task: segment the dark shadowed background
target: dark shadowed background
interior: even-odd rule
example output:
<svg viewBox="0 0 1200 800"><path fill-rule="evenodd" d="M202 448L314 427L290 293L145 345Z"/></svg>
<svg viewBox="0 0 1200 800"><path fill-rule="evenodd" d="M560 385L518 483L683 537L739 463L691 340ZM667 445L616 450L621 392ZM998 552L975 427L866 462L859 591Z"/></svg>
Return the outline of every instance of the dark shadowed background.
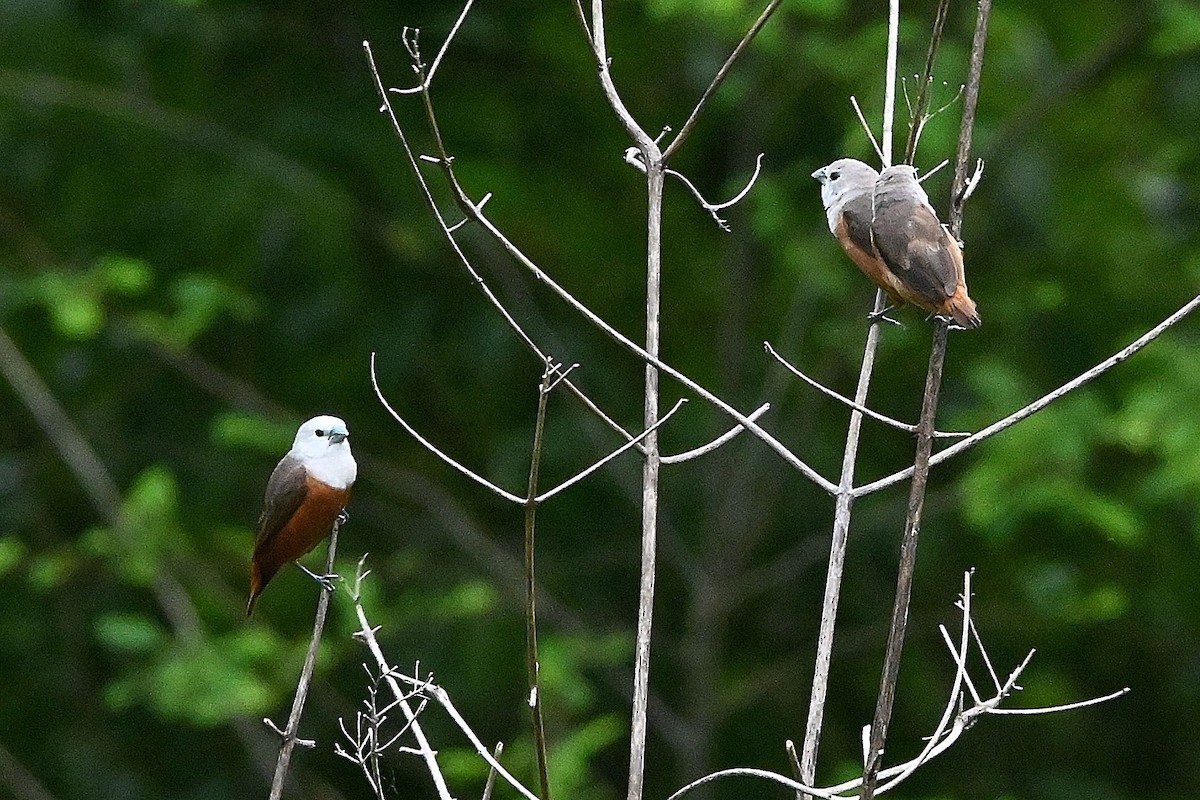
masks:
<svg viewBox="0 0 1200 800"><path fill-rule="evenodd" d="M504 740L509 767L532 780L520 580L521 516L424 452L391 420L370 391L370 352L389 401L441 447L513 492L524 492L540 369L453 261L379 106L360 43L369 38L388 86L413 82L400 29L419 25L429 58L460 10L455 2L7 1L0 4L0 667L0 796L111 799L265 797L275 741L258 720L285 716L311 624L316 587L293 569L274 580L251 623L242 618L250 545L266 478L302 419L328 411L348 420L361 473L339 548L343 575L369 551L368 610L392 659L433 671L486 741ZM952 622L963 569L976 567L975 616L1001 670L1038 648L1013 705L1055 704L1133 687L1115 703L1047 718L988 718L896 794L900 797L1119 800L1186 797L1200 781L1195 722L1200 710L1200 413L1200 318L1188 319L1120 368L1000 437L933 471L889 757L911 757L934 726L954 673L936 624ZM968 279L985 324L977 333L951 335L939 427L974 430L1042 395L1123 346L1196 294L1200 273L1200 11L1186 0L1065 4L1004 0L994 7L975 139L987 169L964 222ZM667 185L663 357L745 410L772 401L765 425L828 477L839 467L848 412L790 378L762 352L765 339L825 384L852 393L873 291L828 235L812 170L842 155L871 156L847 97L880 118L887 3L788 0L738 67L673 163L714 200L738 192L763 152L763 176L722 233L677 182ZM802 738L833 503L751 437L665 474L647 797L658 798L710 769L741 764L787 772L783 740ZM636 339L643 329L644 180L620 158L629 142L605 104L569 3L478 2L441 67L432 94L461 178L506 233L579 298ZM623 797L638 555L639 463L627 456L544 507L539 517L544 697L556 798ZM610 2L612 73L630 108L648 130L679 124L761 5L740 0ZM856 505L820 772L823 782L854 775L874 704L907 490L897 486ZM630 430L640 426L642 369L469 227L458 237L513 314ZM296 756L290 797L359 798L369 793L355 767L333 755L338 716L353 715L366 685L348 599L338 594L302 732L319 745ZM916 419L931 336L921 314L907 309L884 332L870 404L898 418ZM616 446L614 436L565 395L552 397L542 479L552 484ZM964 76L975 5L954 5L938 66L937 106L951 99ZM426 720L458 797L477 796L485 771L441 717ZM858 473L861 482L909 464L912 438L868 423ZM665 451L688 449L725 429L727 421L695 400L662 430ZM934 2L906 5L899 71L921 70ZM917 160L925 169L952 155L961 102L930 123ZM433 797L419 761L402 755L387 762L392 797ZM712 797L791 797L779 786L737 781L717 786ZM432 147L417 98L396 105L418 148ZM944 212L950 170L926 184ZM452 220L444 183L426 167ZM682 391L665 381L664 407Z"/></svg>

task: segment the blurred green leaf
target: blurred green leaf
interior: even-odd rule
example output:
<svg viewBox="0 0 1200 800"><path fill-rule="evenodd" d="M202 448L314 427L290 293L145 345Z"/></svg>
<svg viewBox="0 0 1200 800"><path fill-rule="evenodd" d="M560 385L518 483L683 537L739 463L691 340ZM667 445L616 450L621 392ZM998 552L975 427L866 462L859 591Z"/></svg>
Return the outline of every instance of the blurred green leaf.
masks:
<svg viewBox="0 0 1200 800"><path fill-rule="evenodd" d="M109 613L98 618L95 624L96 636L105 647L115 651L146 654L163 645L166 637L158 625L147 617L136 614L123 614Z"/></svg>
<svg viewBox="0 0 1200 800"><path fill-rule="evenodd" d="M280 455L287 452L295 436L295 426L260 415L231 411L216 416L212 422L211 439L218 446L236 449L245 449L269 454Z"/></svg>

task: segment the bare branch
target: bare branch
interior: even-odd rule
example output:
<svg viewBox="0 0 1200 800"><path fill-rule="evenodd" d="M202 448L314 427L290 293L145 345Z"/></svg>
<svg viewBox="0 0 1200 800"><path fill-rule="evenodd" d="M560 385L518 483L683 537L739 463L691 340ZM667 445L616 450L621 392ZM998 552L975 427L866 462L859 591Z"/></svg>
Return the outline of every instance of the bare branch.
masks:
<svg viewBox="0 0 1200 800"><path fill-rule="evenodd" d="M801 781L815 784L816 765L823 722L823 713L828 690L835 630L853 502L852 488L863 417L862 411L851 410L838 487L818 636L813 678L801 758ZM855 404L862 406L866 401L880 334L880 326L877 322L869 326L855 396ZM882 313L886 301L884 292L877 289L873 308L875 316Z"/></svg>
<svg viewBox="0 0 1200 800"><path fill-rule="evenodd" d="M891 427L913 434L917 433L917 426L899 421L882 414L841 395L808 376L782 357L769 342L764 342L765 349L770 354L782 365L799 378L823 393L841 402L845 405ZM933 436L943 438L960 438L969 436L970 432L946 432L934 431Z"/></svg>
<svg viewBox="0 0 1200 800"><path fill-rule="evenodd" d="M391 92L402 95L423 93L428 90L435 74L451 42L454 38L474 3L474 0L467 0L463 8L443 43L427 73L422 76L420 84L414 87L404 89L390 88ZM419 49L409 51L415 59L419 61ZM414 49L416 44L416 39L414 35L413 42ZM405 33L410 29L405 28Z"/></svg>
<svg viewBox="0 0 1200 800"><path fill-rule="evenodd" d="M637 437L570 478L544 493L534 498L533 502L540 504L573 485L584 479L609 462L634 447L640 442L659 428L687 402L686 398L680 398L674 406L653 425Z"/></svg>
<svg viewBox="0 0 1200 800"><path fill-rule="evenodd" d="M720 216L717 212L734 205L742 200L750 191L760 175L764 154L760 153L757 157L755 170L747 183L740 192L731 199L723 203L712 203L707 200L693 183L682 173L673 169L665 168L664 173L674 177L683 183L693 195L701 206L708 211L721 230L728 232L731 230L726 220ZM646 168L640 152L636 147L630 147L625 151L624 160L644 173Z"/></svg>
<svg viewBox="0 0 1200 800"><path fill-rule="evenodd" d="M1010 415L986 427L965 439L938 452L931 457L930 464L935 465L955 456L1036 413L1067 394L1094 379L1124 361L1154 340L1200 306L1199 294L1158 325L1117 353L1053 391ZM854 489L853 493L855 497L865 496L904 480L913 475L911 467Z"/></svg>
<svg viewBox="0 0 1200 800"><path fill-rule="evenodd" d="M722 399L685 374L654 356L605 321L556 282L507 238L484 213L476 211L476 219L499 244L519 263L569 305L607 336L646 363L666 374L726 414L760 439L792 466L828 493L832 494L837 491L837 487L818 473L760 426Z"/></svg>
<svg viewBox="0 0 1200 800"><path fill-rule="evenodd" d="M891 166L893 151L892 145L895 108L895 93L896 85L900 0L889 0L888 45L887 49L883 116L882 161L884 167Z"/></svg>
<svg viewBox="0 0 1200 800"><path fill-rule="evenodd" d="M922 183L948 165L950 160L944 159L917 180Z"/></svg>
<svg viewBox="0 0 1200 800"><path fill-rule="evenodd" d="M311 683L330 600L331 591L321 588L319 595L312 634L285 729L281 730L268 720L264 720L271 728L281 735L282 741L277 760L269 796L270 800L280 800L295 745L314 746L315 742L298 739L299 725ZM341 523L340 517L334 521L329 538L325 574L333 574L338 534Z"/></svg>
<svg viewBox="0 0 1200 800"><path fill-rule="evenodd" d="M465 735L477 754L507 782L528 800L540 800L537 796L522 784L496 760L459 713L444 688L430 681L403 674L389 664L375 637L375 627L371 626L360 603L356 602L355 608L360 627L355 636L366 643L397 700L402 711L412 724L413 732L418 741L419 749L435 782L440 800L452 800L436 758L436 753L429 745L412 709L405 698L406 694L400 687L401 683L413 686L440 705L459 729Z"/></svg>
<svg viewBox="0 0 1200 800"><path fill-rule="evenodd" d="M886 163L882 149L879 144L861 109L856 97L852 95L850 98L850 102L863 129L867 135L870 142L881 163Z"/></svg>
<svg viewBox="0 0 1200 800"><path fill-rule="evenodd" d="M670 795L666 800L676 800L695 789L721 778L738 776L762 778L773 781L795 790L811 796L832 800L837 797L834 793L804 784L782 775L767 770L744 767L726 769L717 771L691 782Z"/></svg>
<svg viewBox="0 0 1200 800"><path fill-rule="evenodd" d="M489 770L482 795L480 800L490 800L495 782L496 771L494 767L489 766ZM498 741L492 752L493 760L499 763L499 759L503 752L503 743Z"/></svg>
<svg viewBox="0 0 1200 800"><path fill-rule="evenodd" d="M972 635L989 674L997 691L1001 690L1002 686L992 662L985 646L972 618L970 622Z"/></svg>
<svg viewBox="0 0 1200 800"><path fill-rule="evenodd" d="M661 152L655 140L650 137L638 123L626 107L617 90L611 74L611 60L607 53L603 0L592 0L592 35L590 40L598 68L601 87L604 95L614 113L630 137L649 160L661 165L662 161Z"/></svg>
<svg viewBox="0 0 1200 800"><path fill-rule="evenodd" d="M372 386L378 399L385 408L416 441L448 465L454 468L461 474L470 479L504 499L522 506L526 500L494 484L461 464L443 452L425 438L402 417L398 413L388 402L379 387L375 368L376 354L372 352L370 362L370 370Z"/></svg>
<svg viewBox="0 0 1200 800"><path fill-rule="evenodd" d="M688 137L709 100L728 75L733 65L746 49L768 21L783 0L771 0L726 60L704 92L679 132L662 154L664 161L670 159Z"/></svg>
<svg viewBox="0 0 1200 800"><path fill-rule="evenodd" d="M884 793L904 781L929 759L931 754L953 717L960 693L960 688L965 680L970 686L970 681L967 671L967 655L970 642L971 618L970 608L971 588L971 571L964 572L961 610L963 618L959 646L957 651L951 643L947 642L956 663L955 677L941 718L922 752L908 763L903 771L878 789L878 793ZM949 637L944 626L938 626L944 636ZM971 690L977 704L979 700L972 686Z"/></svg>
<svg viewBox="0 0 1200 800"><path fill-rule="evenodd" d="M707 454L714 451L744 431L744 426L738 425L733 427L717 438L701 446L678 454L660 457L660 463L665 464L681 463ZM749 419L756 420L770 409L770 403L765 403L748 415Z"/></svg>
<svg viewBox="0 0 1200 800"><path fill-rule="evenodd" d="M537 407L524 516L524 545L527 678L530 691L529 702L539 781L542 800L550 800L547 745L540 689L540 664L537 634L537 599L535 569L535 542L537 502L536 498L538 485L551 380L556 366L547 358L538 392Z"/></svg>
<svg viewBox="0 0 1200 800"><path fill-rule="evenodd" d="M915 105L909 103L910 119L908 138L905 149L904 162L910 164L915 163L915 154L924 125L928 118L924 112L928 102L936 56L942 40L945 22L947 17L950 0L940 0L938 5L923 72L919 79L919 88ZM904 94L908 102L907 87Z"/></svg>
<svg viewBox="0 0 1200 800"><path fill-rule="evenodd" d="M1039 715L1060 712L1100 704L1127 694L1131 691L1129 686L1103 696L1077 702L1048 707L1034 708L1000 709L1002 708L989 709L987 713L994 715Z"/></svg>

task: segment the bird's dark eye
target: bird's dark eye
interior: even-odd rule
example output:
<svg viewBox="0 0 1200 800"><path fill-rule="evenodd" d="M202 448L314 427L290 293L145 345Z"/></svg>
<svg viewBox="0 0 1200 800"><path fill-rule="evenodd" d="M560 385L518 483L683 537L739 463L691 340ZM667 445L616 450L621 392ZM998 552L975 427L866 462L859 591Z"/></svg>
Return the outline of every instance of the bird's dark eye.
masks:
<svg viewBox="0 0 1200 800"><path fill-rule="evenodd" d="M322 429L317 429L315 432L316 436L321 437L325 436L325 431L321 430Z"/></svg>
<svg viewBox="0 0 1200 800"><path fill-rule="evenodd" d="M830 180L837 180L840 176L840 172L836 171L835 171L831 173L830 174Z"/></svg>

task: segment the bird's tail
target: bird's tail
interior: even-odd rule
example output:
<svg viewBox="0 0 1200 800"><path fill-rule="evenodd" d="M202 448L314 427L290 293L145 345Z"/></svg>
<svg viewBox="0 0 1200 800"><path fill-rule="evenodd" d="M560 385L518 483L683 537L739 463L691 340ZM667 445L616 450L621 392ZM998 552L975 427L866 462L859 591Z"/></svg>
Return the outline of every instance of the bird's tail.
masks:
<svg viewBox="0 0 1200 800"><path fill-rule="evenodd" d="M251 617L256 603L259 596L265 587L265 583L262 578L259 566L256 560L251 567L251 578L250 595L247 604L245 613L247 618Z"/></svg>
<svg viewBox="0 0 1200 800"><path fill-rule="evenodd" d="M960 283L954 294L945 301L942 311L953 319L956 324L965 329L972 330L979 328L981 323L975 304L968 295L965 286Z"/></svg>

